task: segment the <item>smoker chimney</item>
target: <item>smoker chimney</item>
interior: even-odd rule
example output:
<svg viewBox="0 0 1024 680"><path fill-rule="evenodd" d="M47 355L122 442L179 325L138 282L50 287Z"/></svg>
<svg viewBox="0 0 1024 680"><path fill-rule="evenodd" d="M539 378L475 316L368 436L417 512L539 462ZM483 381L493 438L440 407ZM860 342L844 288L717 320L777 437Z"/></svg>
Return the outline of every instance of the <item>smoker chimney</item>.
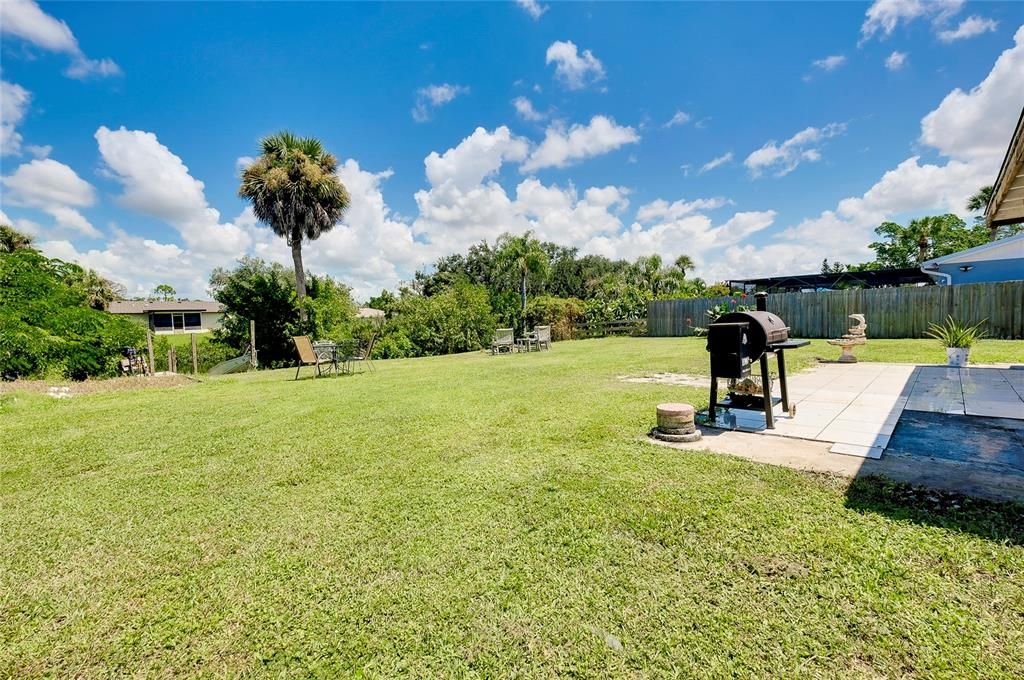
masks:
<svg viewBox="0 0 1024 680"><path fill-rule="evenodd" d="M755 301L756 310L763 312L767 311L767 300L768 294L764 291L755 293Z"/></svg>

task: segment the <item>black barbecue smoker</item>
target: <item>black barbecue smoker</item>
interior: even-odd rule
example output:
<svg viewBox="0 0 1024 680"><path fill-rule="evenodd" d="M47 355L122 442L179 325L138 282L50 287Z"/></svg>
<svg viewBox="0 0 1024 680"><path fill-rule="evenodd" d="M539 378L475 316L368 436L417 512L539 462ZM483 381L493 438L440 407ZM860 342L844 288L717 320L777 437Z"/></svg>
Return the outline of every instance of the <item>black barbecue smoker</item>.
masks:
<svg viewBox="0 0 1024 680"><path fill-rule="evenodd" d="M722 315L716 322L709 325L707 336L707 350L710 354L711 384L708 416L711 424L715 422L717 407L762 410L765 414L767 428L774 429L773 405L781 401L783 411L789 411L784 353L787 349L794 349L808 345L809 341L790 341L788 328L781 318L767 311L767 293L757 293L756 297L756 311L734 312ZM781 399L773 400L768 360L769 355L774 355L777 360ZM726 401L718 402L718 378L729 379L730 391ZM760 363L760 386L750 379L753 363Z"/></svg>

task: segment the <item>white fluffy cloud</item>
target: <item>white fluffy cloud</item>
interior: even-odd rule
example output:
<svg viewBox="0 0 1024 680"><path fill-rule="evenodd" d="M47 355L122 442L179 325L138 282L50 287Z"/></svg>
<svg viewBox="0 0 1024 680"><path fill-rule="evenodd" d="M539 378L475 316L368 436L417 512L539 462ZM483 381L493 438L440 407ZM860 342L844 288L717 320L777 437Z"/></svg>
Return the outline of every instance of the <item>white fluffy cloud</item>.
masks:
<svg viewBox="0 0 1024 680"><path fill-rule="evenodd" d="M1024 25L1014 35L1015 46L1001 54L984 80L967 93L957 87L945 97L939 106L922 120L921 141L949 157L982 162L990 166L1001 161L1024 97ZM998 167L993 170L993 179Z"/></svg>
<svg viewBox="0 0 1024 680"><path fill-rule="evenodd" d="M545 139L530 155L522 167L523 173L549 167L565 167L576 161L610 152L624 145L638 142L641 138L634 128L627 126L619 126L610 118L599 115L593 117L588 125L575 124L567 129L562 125L553 125L546 130Z"/></svg>
<svg viewBox="0 0 1024 680"><path fill-rule="evenodd" d="M0 81L0 156L7 155L15 155L20 153L22 140L21 134L17 132L16 127L22 122L28 109L32 94L19 85L5 81Z"/></svg>
<svg viewBox="0 0 1024 680"><path fill-rule="evenodd" d="M76 209L91 206L95 203L95 190L89 183L79 177L71 167L51 159L37 159L21 165L10 175L1 178L5 188L4 199L9 205L38 209L50 215L54 221L53 227L60 231L69 231L82 236L94 238L99 237L101 233ZM40 226L33 222L24 224L34 233L41 231Z"/></svg>
<svg viewBox="0 0 1024 680"><path fill-rule="evenodd" d="M707 162L700 167L698 174L703 174L733 161L734 155L732 151L730 151L722 155L712 159Z"/></svg>
<svg viewBox="0 0 1024 680"><path fill-rule="evenodd" d="M940 26L962 8L965 0L875 0L866 13L861 29L861 39L862 43L876 36L889 37L900 24L907 24L919 18L930 18L935 26Z"/></svg>
<svg viewBox="0 0 1024 680"><path fill-rule="evenodd" d="M600 234L615 234L622 226L618 215L628 207L628 188L613 186L588 188L580 199L574 186L563 189L555 185L547 187L534 178L528 178L519 184L516 190L515 208L529 222L529 226L542 238L568 244L579 245Z"/></svg>
<svg viewBox="0 0 1024 680"><path fill-rule="evenodd" d="M815 68L826 71L832 71L843 65L847 60L846 55L832 55L827 57L813 61L812 64Z"/></svg>
<svg viewBox="0 0 1024 680"><path fill-rule="evenodd" d="M896 71L901 69L905 66L907 59L907 54L899 51L893 51L886 59L885 64L886 68L891 71Z"/></svg>
<svg viewBox="0 0 1024 680"><path fill-rule="evenodd" d="M530 100L524 96L519 96L511 101L518 115L524 120L532 122L536 122L542 120L546 117L543 113L537 111Z"/></svg>
<svg viewBox="0 0 1024 680"><path fill-rule="evenodd" d="M413 119L417 122L425 122L430 120L437 109L449 103L459 96L469 92L469 87L445 83L443 84L431 84L416 91L416 102L411 112Z"/></svg>
<svg viewBox="0 0 1024 680"><path fill-rule="evenodd" d="M426 177L433 187L437 187L450 182L462 190L481 183L483 179L496 173L504 161L521 161L526 157L528 150L528 143L525 139L514 136L506 126L501 126L490 132L482 128L478 128L458 145L440 155L436 152L431 152L425 159Z"/></svg>
<svg viewBox="0 0 1024 680"><path fill-rule="evenodd" d="M945 30L938 32L937 37L943 42L947 43L970 38L989 32L995 31L999 23L994 20L977 16L970 16L960 22L960 24L954 29Z"/></svg>
<svg viewBox="0 0 1024 680"><path fill-rule="evenodd" d="M579 90L592 83L602 80L605 76L604 66L599 59L592 54L590 50L585 50L580 54L576 45L571 41L555 41L548 48L546 52L546 64L555 64L555 75L569 90Z"/></svg>
<svg viewBox="0 0 1024 680"><path fill-rule="evenodd" d="M104 77L118 75L122 72L117 64L109 59L91 59L84 54L71 30L66 23L47 14L33 0L3 0L0 4L0 32L25 40L42 49L69 55L72 60L65 72L67 76L78 79L83 79L93 76Z"/></svg>
<svg viewBox="0 0 1024 680"><path fill-rule="evenodd" d="M803 161L813 162L821 159L820 142L845 132L846 126L842 123L832 123L820 128L810 126L792 136L781 144L771 141L752 153L744 160L744 164L755 178L767 170L774 169L776 176L781 177L794 170Z"/></svg>
<svg viewBox="0 0 1024 680"><path fill-rule="evenodd" d="M3 177L3 183L9 192L7 198L12 204L33 207L43 207L49 205L68 205L82 207L93 205L95 198L94 189L89 183L79 177L71 167L52 159L36 159L19 166L12 175Z"/></svg>
<svg viewBox="0 0 1024 680"><path fill-rule="evenodd" d="M180 295L203 296L206 286L211 264L177 245L131 235L121 230L115 230L113 236L102 248L78 250L69 240L45 240L38 243L41 250L49 256L76 262L86 267L95 269L105 276L126 285L128 295L147 295L159 284L165 283L172 285Z"/></svg>
<svg viewBox="0 0 1024 680"><path fill-rule="evenodd" d="M697 274L707 276L706 272L713 271L709 266L712 254L771 226L775 218L775 211L759 211L738 212L723 224L716 226L710 218L701 214L693 214L676 219L665 220L648 227L636 222L620 233L610 236L597 236L584 245L583 252L598 254L608 257L632 259L655 252L670 260L682 254L689 254L695 261Z"/></svg>
<svg viewBox="0 0 1024 680"><path fill-rule="evenodd" d="M155 134L139 130L128 130L123 127L113 131L102 125L95 134L106 172L122 185L122 192L118 199L121 204L130 209L170 223L180 234L187 245L202 252L222 254L242 254L249 245L249 236L243 231L231 223L221 224L219 212L208 205L205 196L203 183L192 177L182 160L159 141Z"/></svg>
<svg viewBox="0 0 1024 680"><path fill-rule="evenodd" d="M517 5L525 11L532 19L537 20L545 13L549 10L549 6L540 4L537 0L516 0Z"/></svg>
<svg viewBox="0 0 1024 680"><path fill-rule="evenodd" d="M662 199L658 199L642 206L637 211L636 220L643 223L659 220L675 220L694 213L714 210L728 204L729 200L720 197L697 199L692 201L678 200L671 203Z"/></svg>

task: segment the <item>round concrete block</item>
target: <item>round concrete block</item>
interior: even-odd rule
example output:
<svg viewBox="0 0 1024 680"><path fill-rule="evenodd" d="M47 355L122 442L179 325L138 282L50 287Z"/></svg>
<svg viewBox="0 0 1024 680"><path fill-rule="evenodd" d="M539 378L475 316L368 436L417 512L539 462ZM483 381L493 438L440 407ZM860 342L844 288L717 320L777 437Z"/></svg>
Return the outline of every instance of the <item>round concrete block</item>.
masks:
<svg viewBox="0 0 1024 680"><path fill-rule="evenodd" d="M662 432L658 427L651 431L651 436L660 440L675 443L691 443L702 439L702 433L698 430L694 430L693 432L684 434L677 434Z"/></svg>
<svg viewBox="0 0 1024 680"><path fill-rule="evenodd" d="M695 432L694 416L695 412L694 406L684 403L665 403L657 405L657 429L664 434L683 435Z"/></svg>

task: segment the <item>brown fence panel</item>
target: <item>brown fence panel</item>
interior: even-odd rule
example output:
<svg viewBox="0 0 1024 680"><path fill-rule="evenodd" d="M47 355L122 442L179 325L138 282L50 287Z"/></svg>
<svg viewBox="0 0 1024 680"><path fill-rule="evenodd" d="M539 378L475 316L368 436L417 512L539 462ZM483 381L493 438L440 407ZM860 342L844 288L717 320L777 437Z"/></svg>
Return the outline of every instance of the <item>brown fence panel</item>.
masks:
<svg viewBox="0 0 1024 680"><path fill-rule="evenodd" d="M802 293L797 292L768 295L768 309L782 318L791 327L791 337L812 338L832 338L841 336L851 325L849 314L860 313L866 316L869 338L923 338L930 324L943 322L948 315L970 324L982 322L990 337L1024 339L1024 281L997 283L845 290ZM729 296L720 298L653 301L648 306L648 334L652 336L685 336L693 334L693 327L707 326L706 312L713 306L730 300ZM754 306L751 295L744 302Z"/></svg>

